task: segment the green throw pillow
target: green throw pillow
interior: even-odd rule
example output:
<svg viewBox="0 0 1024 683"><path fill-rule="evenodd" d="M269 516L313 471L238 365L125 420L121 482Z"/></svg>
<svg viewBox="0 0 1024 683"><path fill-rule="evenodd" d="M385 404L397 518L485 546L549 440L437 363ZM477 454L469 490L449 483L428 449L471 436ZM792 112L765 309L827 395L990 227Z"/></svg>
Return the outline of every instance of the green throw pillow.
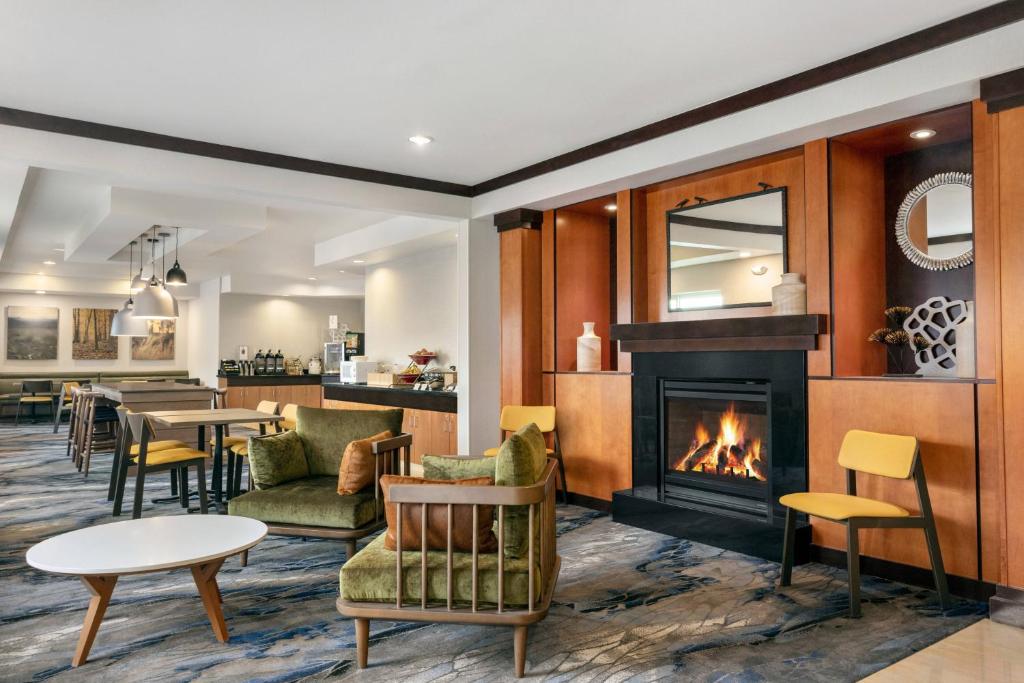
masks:
<svg viewBox="0 0 1024 683"><path fill-rule="evenodd" d="M546 460L546 447L543 435L534 423L530 423L511 435L501 446L495 458L495 486L525 486L534 484L542 473ZM524 558L528 553L529 523L527 506L515 506L507 509L505 517L504 551L507 558ZM539 533L539 518L535 516L535 531Z"/></svg>
<svg viewBox="0 0 1024 683"><path fill-rule="evenodd" d="M248 453L249 465L256 489L265 489L289 482L310 477L310 471L301 437L294 430L282 433L248 438Z"/></svg>
<svg viewBox="0 0 1024 683"><path fill-rule="evenodd" d="M450 480L473 478L484 476L495 477L495 471L496 459L492 457L484 457L469 459L459 459L448 457L428 455L422 457L422 463L425 479Z"/></svg>

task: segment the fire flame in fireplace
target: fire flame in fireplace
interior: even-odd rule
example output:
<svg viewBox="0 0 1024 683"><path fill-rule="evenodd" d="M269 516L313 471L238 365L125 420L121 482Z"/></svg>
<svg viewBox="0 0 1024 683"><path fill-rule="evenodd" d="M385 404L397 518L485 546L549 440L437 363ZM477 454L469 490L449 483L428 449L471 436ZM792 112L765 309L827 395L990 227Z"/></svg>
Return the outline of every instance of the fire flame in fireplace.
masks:
<svg viewBox="0 0 1024 683"><path fill-rule="evenodd" d="M767 467L760 437L746 437L747 426L745 419L737 414L734 405L730 404L729 408L721 414L717 436L713 439L703 423L698 423L694 430L694 435L689 451L681 456L673 465L674 470L685 472L692 471L749 478L766 481L767 477Z"/></svg>

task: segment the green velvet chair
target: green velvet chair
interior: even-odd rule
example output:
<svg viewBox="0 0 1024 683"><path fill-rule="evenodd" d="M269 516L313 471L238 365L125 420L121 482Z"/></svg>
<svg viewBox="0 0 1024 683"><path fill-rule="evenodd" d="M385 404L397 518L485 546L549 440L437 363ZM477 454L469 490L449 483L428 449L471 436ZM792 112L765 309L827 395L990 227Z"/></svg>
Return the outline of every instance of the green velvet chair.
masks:
<svg viewBox="0 0 1024 683"><path fill-rule="evenodd" d="M254 468L255 449L281 448L283 452L291 448L289 457L295 458L295 448L300 451L299 462L281 466L280 471L272 473L281 483L268 484L269 476L262 483L255 476L253 490L231 499L228 504L228 514L250 517L265 522L272 534L345 540L348 558L355 554L356 541L381 529L385 524L379 478L383 473L408 473L412 436L402 433L403 410L399 409L375 410L342 410L298 407L296 430L249 438L250 472ZM351 441L367 438L388 430L396 437L373 443L372 449L377 466L373 484L354 494L342 495L337 494L338 475L343 453ZM242 554L242 565L247 564L247 553Z"/></svg>
<svg viewBox="0 0 1024 683"><path fill-rule="evenodd" d="M391 484L388 502L396 505L396 550L386 549L384 533L349 559L340 570L340 596L336 603L340 613L355 620L357 667L367 667L370 619L508 626L514 629L514 672L520 678L525 672L528 627L547 617L561 562L556 550L555 511L558 461L547 456L544 438L533 423L515 432L500 446L496 457L475 458L423 456L424 478L449 480L493 476L495 486ZM427 520L431 506L472 505L474 521L483 507L494 507L496 552L480 552L478 537L474 531L472 552L454 552L452 523L447 530L447 550L402 551L401 505L419 505L411 513ZM427 544L425 531L418 547Z"/></svg>

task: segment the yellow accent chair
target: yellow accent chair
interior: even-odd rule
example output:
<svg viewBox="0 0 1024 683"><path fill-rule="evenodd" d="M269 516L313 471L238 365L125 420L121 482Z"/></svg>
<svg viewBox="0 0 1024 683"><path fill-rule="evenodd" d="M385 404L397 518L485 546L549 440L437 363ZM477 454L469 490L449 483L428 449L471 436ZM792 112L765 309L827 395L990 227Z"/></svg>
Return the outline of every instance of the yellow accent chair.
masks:
<svg viewBox="0 0 1024 683"><path fill-rule="evenodd" d="M565 470L556 423L556 408L552 406L525 406L506 405L502 409L499 421L500 435L500 440L504 441L506 437L533 422L544 435L552 434L552 448L547 448L547 455L556 459L558 464L563 501L568 502ZM484 455L493 457L497 455L499 448L495 447L485 450Z"/></svg>
<svg viewBox="0 0 1024 683"><path fill-rule="evenodd" d="M278 431L294 430L296 428L297 420L297 416L298 404L286 404L282 409L280 413L283 419L278 424Z"/></svg>
<svg viewBox="0 0 1024 683"><path fill-rule="evenodd" d="M911 436L892 435L851 429L845 436L838 457L838 464L846 470L847 494L816 492L794 493L780 497L779 503L787 508L785 526L781 586L791 585L797 512L847 526L847 557L849 581L849 617L854 618L861 616L859 590L859 530L865 528L921 528L924 532L941 606L948 610L950 603L947 582L917 439ZM916 514L894 504L857 496L856 472L896 479L913 479L917 490L920 513Z"/></svg>

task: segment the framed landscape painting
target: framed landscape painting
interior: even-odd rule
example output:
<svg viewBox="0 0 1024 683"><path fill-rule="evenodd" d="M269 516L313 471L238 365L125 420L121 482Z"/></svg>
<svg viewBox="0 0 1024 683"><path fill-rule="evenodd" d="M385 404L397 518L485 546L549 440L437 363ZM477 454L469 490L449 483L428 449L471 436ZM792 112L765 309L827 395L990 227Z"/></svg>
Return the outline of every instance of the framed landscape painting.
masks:
<svg viewBox="0 0 1024 683"><path fill-rule="evenodd" d="M73 338L72 343L72 359L79 360L115 360L118 356L118 338L110 336L111 324L113 318L116 313L116 309L83 308L73 308L72 313Z"/></svg>
<svg viewBox="0 0 1024 683"><path fill-rule="evenodd" d="M132 360L150 361L167 360L174 360L175 354L175 320L148 320L149 333L147 337L131 337Z"/></svg>
<svg viewBox="0 0 1024 683"><path fill-rule="evenodd" d="M57 360L58 356L59 320L59 309L55 307L21 306L6 306L6 359L11 360L29 360L34 361Z"/></svg>

